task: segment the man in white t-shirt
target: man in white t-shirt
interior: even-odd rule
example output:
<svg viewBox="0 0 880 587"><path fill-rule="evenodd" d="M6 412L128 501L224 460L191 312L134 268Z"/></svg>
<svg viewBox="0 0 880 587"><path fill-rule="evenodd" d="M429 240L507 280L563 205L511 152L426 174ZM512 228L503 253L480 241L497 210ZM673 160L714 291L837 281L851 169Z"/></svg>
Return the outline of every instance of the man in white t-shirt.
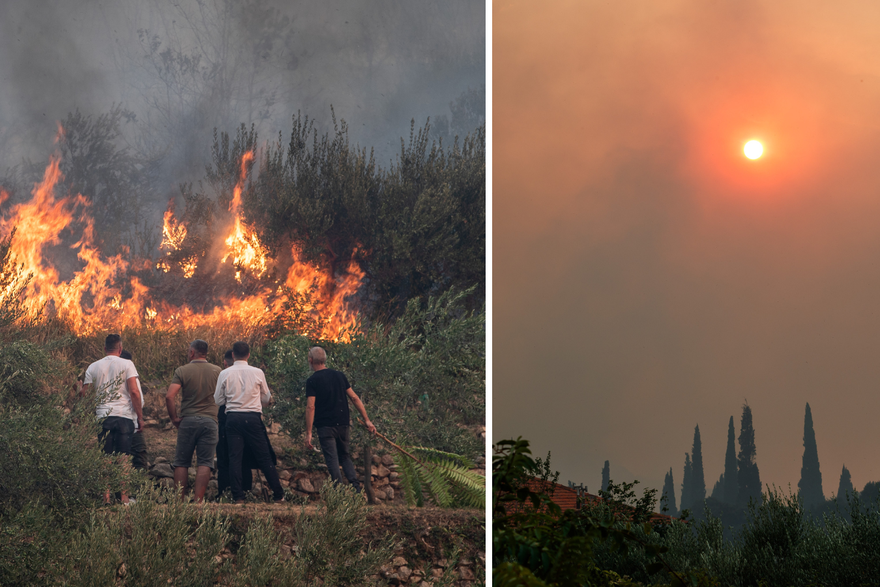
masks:
<svg viewBox="0 0 880 587"><path fill-rule="evenodd" d="M105 338L105 357L91 364L86 371L83 383L82 394L86 394L90 388L100 395L96 413L98 418L104 418L98 439L106 454L117 453L131 455L132 434L139 433L143 424L142 399L138 385L138 374L132 361L120 357L122 350L121 336L112 333Z"/></svg>

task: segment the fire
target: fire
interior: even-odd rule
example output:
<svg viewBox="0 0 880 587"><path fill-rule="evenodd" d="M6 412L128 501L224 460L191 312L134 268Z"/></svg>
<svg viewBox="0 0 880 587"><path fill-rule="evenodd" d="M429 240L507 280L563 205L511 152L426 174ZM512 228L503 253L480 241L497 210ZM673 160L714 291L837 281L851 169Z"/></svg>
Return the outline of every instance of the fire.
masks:
<svg viewBox="0 0 880 587"><path fill-rule="evenodd" d="M221 242L226 246L220 264L231 260L235 281L240 284L244 272L255 278L248 290L217 295L214 291L229 291L218 280L233 278L191 254L187 255L183 246L188 234L187 226L175 219L171 203L164 215L159 259L154 262L140 260L128 261L120 255L104 258L97 247L94 225L89 213L90 201L81 195L55 199L55 187L62 178L57 155L52 157L41 181L33 187L31 201L11 205L0 217L0 235L9 235L16 229L10 248L11 261L22 268L18 284L27 283L23 296L29 319L56 317L65 322L78 335L146 325L162 325L192 328L235 325L254 329L270 325L289 303L285 291L302 296L309 294L312 305L304 310L321 316L319 331L308 334L331 340L343 339L347 330L356 324L357 314L350 301L360 287L364 274L354 261L337 276L329 270L304 262L295 247L288 258L271 259L254 230L243 223L241 207L241 191L247 176L247 166L254 158L252 151L242 158L240 174L229 209L234 218L229 233ZM198 274L198 289L207 300L197 309L187 303L173 304L146 284L138 271L168 276L161 279L172 280L179 275L190 280ZM77 242L70 245L78 258L77 268L66 278L52 260L63 238L81 231ZM264 279L273 267L285 266L290 262L283 288ZM0 206L8 196L0 190Z"/></svg>
<svg viewBox="0 0 880 587"><path fill-rule="evenodd" d="M239 179L234 188L233 195L229 208L234 217L232 232L225 241L228 250L221 260L224 264L228 258L232 256L232 265L236 268L235 280L241 283L241 272L246 269L252 272L257 277L261 277L267 271L267 252L259 240L255 232L249 229L244 225L241 214L241 194L244 182L247 176L247 165L253 161L254 153L251 151L244 154L242 158Z"/></svg>
<svg viewBox="0 0 880 587"><path fill-rule="evenodd" d="M174 218L173 211L173 198L169 203L168 208L163 216L163 238L159 248L166 251L166 257L170 257L173 252L180 250L187 235L187 229L185 225L181 224ZM193 276L199 262L195 256L188 256L179 261L179 266L182 270L184 278L189 278ZM171 269L171 265L167 259L160 259L156 264L156 268L167 274Z"/></svg>
<svg viewBox="0 0 880 587"><path fill-rule="evenodd" d="M180 250L187 233L186 227L180 224L174 219L173 212L173 199L169 203L169 207L164 214L163 233L163 239L159 249L172 250Z"/></svg>

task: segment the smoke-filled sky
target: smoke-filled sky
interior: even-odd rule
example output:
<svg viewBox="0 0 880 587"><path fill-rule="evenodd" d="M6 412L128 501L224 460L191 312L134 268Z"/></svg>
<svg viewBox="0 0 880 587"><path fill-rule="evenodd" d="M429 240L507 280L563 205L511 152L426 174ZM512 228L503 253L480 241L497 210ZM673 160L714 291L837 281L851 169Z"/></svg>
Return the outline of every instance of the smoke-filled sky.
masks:
<svg viewBox="0 0 880 587"><path fill-rule="evenodd" d="M400 149L400 137L409 137L411 119L421 128L428 117L450 116L449 103L470 89L479 90L485 81L485 4L480 0L414 0L403 4L395 1L309 0L294 3L277 0L120 0L6 0L0 4L0 172L26 158L47 161L58 122L77 109L86 115L98 116L116 105L132 113L121 129L128 147L156 159L172 191L179 181L201 178L209 155L213 128L234 132L239 124L255 124L262 141L289 138L292 117L299 111L317 121L320 132L332 130L331 109L349 124L351 140L369 149L375 147L378 162L385 167Z"/></svg>
<svg viewBox="0 0 880 587"><path fill-rule="evenodd" d="M493 8L494 439L524 436L542 458L549 451L561 478L599 489L602 465L608 459L615 481L638 479L658 489L671 466L679 499L685 453L691 450L695 424L700 426L707 489L710 493L723 468L729 418L733 415L738 436L743 402L752 406L761 482L796 491L802 462L805 403L811 405L826 498L837 491L842 465L849 467L856 489L880 478L880 170L880 6L869 3L829 3L812 0L620 2L583 0L497 0ZM746 160L741 149L748 139L762 140L766 154L756 161Z"/></svg>

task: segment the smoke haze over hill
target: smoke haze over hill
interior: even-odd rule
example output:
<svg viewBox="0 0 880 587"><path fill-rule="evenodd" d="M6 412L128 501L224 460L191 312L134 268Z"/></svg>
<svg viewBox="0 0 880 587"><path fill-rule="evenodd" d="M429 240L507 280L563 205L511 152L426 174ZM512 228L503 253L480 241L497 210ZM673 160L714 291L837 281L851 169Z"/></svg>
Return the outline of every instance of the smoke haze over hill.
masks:
<svg viewBox="0 0 880 587"><path fill-rule="evenodd" d="M130 114L121 128L127 146L153 161L158 182L173 192L178 182L200 178L209 153L212 129L232 131L240 124L255 124L262 140L274 140L290 131L291 118L298 110L316 120L322 132L331 128L331 108L350 125L351 140L369 148L375 147L378 161L385 165L399 150L401 136L408 136L411 119L421 127L428 117L451 116L449 105L469 90L479 90L484 82L485 8L483 2L360 2L350 1L285 3L268 0L187 0L171 3L156 0L111 2L94 0L13 0L0 6L0 169L17 165L24 157L44 165L59 121L78 108L84 115L98 115L117 105Z"/></svg>

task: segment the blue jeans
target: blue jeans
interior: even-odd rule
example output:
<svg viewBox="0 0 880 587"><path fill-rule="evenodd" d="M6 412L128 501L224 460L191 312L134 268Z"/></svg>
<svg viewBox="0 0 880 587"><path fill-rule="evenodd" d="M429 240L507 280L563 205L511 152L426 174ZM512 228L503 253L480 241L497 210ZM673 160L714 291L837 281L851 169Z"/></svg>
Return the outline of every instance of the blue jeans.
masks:
<svg viewBox="0 0 880 587"><path fill-rule="evenodd" d="M349 447L350 439L350 426L328 426L318 428L317 433L326 464L328 468L330 475L334 482L339 483L341 479L340 470L340 464L345 476L358 493L361 489L356 473L354 465L351 459Z"/></svg>

